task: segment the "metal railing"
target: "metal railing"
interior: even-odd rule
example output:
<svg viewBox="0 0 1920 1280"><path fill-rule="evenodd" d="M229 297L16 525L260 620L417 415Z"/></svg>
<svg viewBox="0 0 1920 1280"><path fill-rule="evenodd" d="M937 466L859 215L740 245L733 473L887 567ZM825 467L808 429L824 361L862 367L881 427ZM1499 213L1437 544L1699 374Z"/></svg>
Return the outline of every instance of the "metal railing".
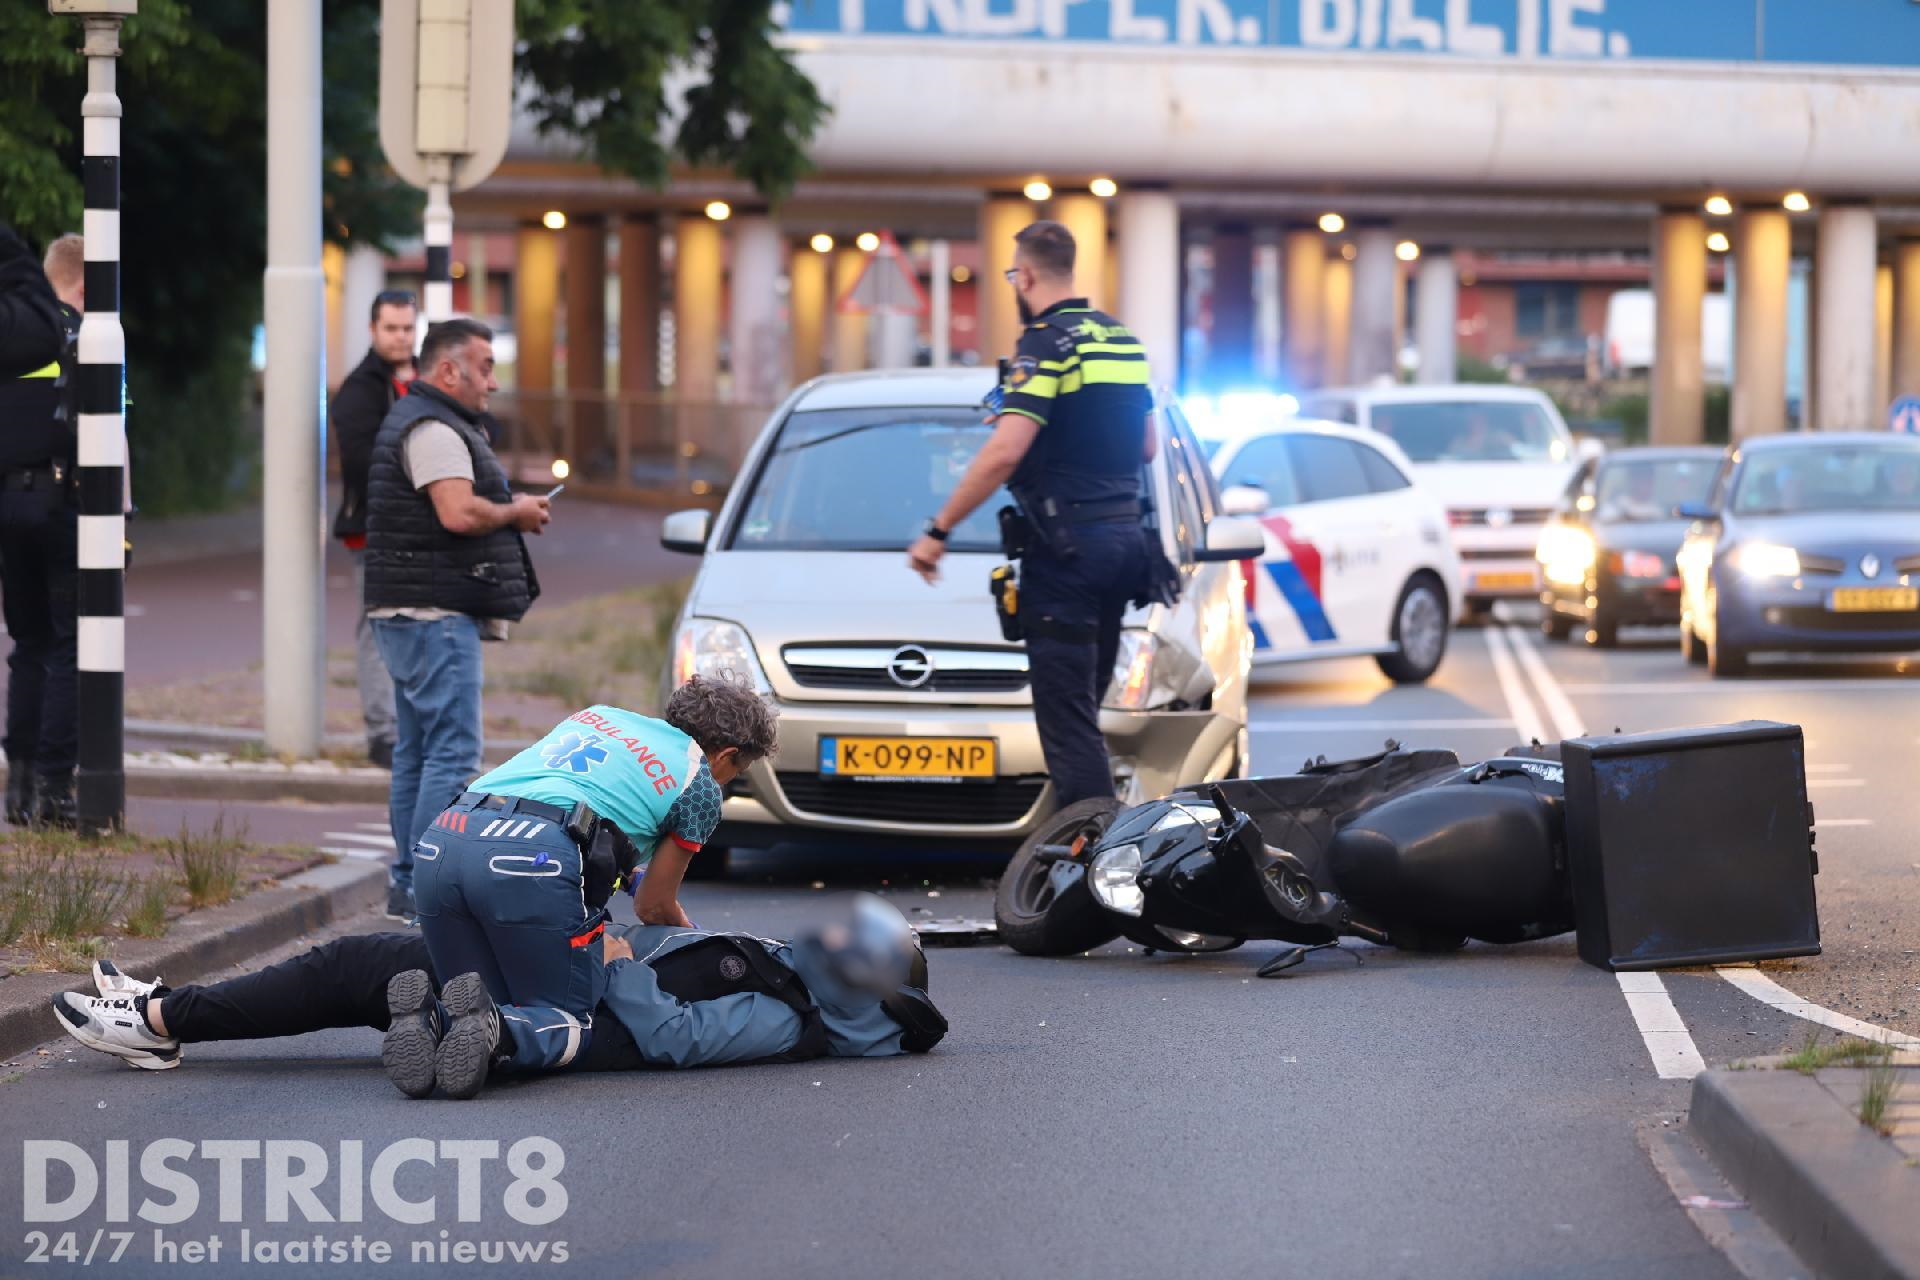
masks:
<svg viewBox="0 0 1920 1280"><path fill-rule="evenodd" d="M496 449L515 480L530 484L551 473L556 458L567 461L569 488L611 497L717 497L728 489L746 452L773 406L722 402L686 402L668 395L597 392L517 391L494 396L492 411L502 430Z"/></svg>

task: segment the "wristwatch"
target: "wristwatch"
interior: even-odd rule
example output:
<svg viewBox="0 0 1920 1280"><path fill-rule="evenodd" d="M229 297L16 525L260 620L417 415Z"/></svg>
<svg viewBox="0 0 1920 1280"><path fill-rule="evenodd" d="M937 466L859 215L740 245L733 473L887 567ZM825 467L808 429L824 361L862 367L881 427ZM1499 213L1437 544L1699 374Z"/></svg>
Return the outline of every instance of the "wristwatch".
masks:
<svg viewBox="0 0 1920 1280"><path fill-rule="evenodd" d="M935 518L929 518L924 526L923 533L937 541L944 543L949 539L950 531L939 527Z"/></svg>

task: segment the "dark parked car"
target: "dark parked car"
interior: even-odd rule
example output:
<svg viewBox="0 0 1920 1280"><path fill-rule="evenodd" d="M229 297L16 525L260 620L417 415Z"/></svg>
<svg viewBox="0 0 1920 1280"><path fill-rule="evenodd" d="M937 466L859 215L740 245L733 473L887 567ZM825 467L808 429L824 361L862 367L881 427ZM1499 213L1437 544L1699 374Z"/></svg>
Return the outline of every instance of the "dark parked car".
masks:
<svg viewBox="0 0 1920 1280"><path fill-rule="evenodd" d="M1876 652L1920 649L1920 437L1864 431L1772 436L1746 442L1727 456L1707 503L1683 512L1694 519L1678 556L1682 587L1681 643L1688 662L1707 663L1715 675L1739 674L1755 651Z"/></svg>
<svg viewBox="0 0 1920 1280"><path fill-rule="evenodd" d="M1611 648L1622 625L1673 624L1680 619L1680 579L1674 562L1689 523L1678 515L1679 506L1704 502L1723 461L1723 451L1715 448L1631 448L1586 461L1576 473L1541 536L1537 554L1543 568L1542 629L1549 638L1564 639L1578 629L1591 644Z"/></svg>

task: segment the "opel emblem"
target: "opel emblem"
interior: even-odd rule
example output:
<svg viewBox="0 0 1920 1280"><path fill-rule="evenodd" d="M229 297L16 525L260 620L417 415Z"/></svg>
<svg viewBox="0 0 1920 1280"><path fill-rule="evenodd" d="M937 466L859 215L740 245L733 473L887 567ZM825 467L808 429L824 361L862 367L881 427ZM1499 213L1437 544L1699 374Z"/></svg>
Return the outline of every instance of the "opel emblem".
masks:
<svg viewBox="0 0 1920 1280"><path fill-rule="evenodd" d="M1512 523L1513 515L1510 509L1494 507L1487 510L1485 518L1488 526L1496 528L1504 528Z"/></svg>
<svg viewBox="0 0 1920 1280"><path fill-rule="evenodd" d="M896 650L890 657L887 668L888 674L895 683L903 688L914 689L924 686L934 675L934 664L929 654L923 648L909 645Z"/></svg>
<svg viewBox="0 0 1920 1280"><path fill-rule="evenodd" d="M1869 553L1862 557L1859 563L1860 572L1864 577L1869 579L1877 577L1881 567L1879 556Z"/></svg>

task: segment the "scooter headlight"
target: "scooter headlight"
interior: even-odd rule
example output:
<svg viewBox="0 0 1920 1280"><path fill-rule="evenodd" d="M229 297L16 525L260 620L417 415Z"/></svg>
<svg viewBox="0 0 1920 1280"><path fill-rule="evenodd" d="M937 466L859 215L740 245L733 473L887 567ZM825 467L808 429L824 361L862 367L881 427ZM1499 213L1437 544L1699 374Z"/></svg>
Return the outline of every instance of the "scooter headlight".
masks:
<svg viewBox="0 0 1920 1280"><path fill-rule="evenodd" d="M1137 879L1143 865L1142 851L1137 844L1125 844L1101 851L1092 862L1089 879L1091 890L1096 900L1105 908L1125 915L1139 917L1144 911L1144 896Z"/></svg>

